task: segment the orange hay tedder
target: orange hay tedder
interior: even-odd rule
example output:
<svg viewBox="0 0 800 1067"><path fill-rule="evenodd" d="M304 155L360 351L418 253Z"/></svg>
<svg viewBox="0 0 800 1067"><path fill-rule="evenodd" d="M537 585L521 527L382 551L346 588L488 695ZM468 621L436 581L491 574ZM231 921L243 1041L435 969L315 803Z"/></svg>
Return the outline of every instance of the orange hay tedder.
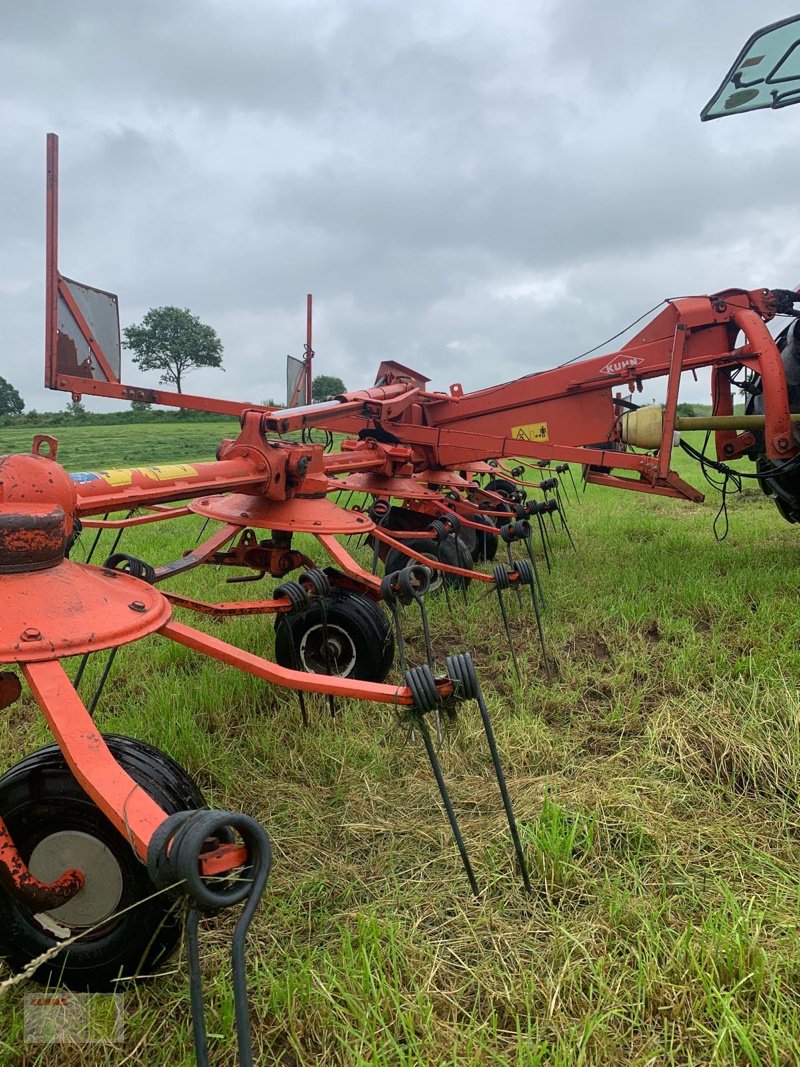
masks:
<svg viewBox="0 0 800 1067"><path fill-rule="evenodd" d="M470 655L453 654L436 670L424 599L433 592L466 597L477 583L496 595L510 645L507 600L532 613L541 675L554 674L544 635L544 572L551 569L556 542L575 548L567 518L569 490L579 499L570 464L580 464L585 482L693 500L703 497L670 468L681 430L699 428L715 433L715 458L680 442L709 475L740 478L727 463L749 456L755 477L791 523L800 520L800 339L795 339L797 292L785 289L736 290L670 300L620 349L470 393L455 383L446 393L430 391L428 377L390 360L380 363L375 385L310 405L311 319L302 369L290 376L289 406L281 410L123 384L117 296L69 279L58 270L58 140L47 139L46 385L67 392L237 415L239 436L221 442L215 461L68 474L57 462L57 441L39 435L30 454L0 458L0 584L3 594L0 660L21 672L57 741L14 766L0 782L0 950L15 968L78 988L109 989L117 979L151 971L172 951L181 933L179 902L188 902L187 939L198 1061L207 1060L198 957L198 913L245 902L233 941L233 973L240 1061L252 1063L244 961L245 934L270 872L270 845L262 826L245 814L208 809L194 781L170 757L135 739L100 733L92 718L118 647L152 634L297 693L306 718L305 693L363 700L385 705L410 723L422 739L472 892L478 887L436 752L441 722L463 701L475 700L491 755L521 877L529 889L529 876L487 708ZM800 98L785 64L800 44L800 15L753 35L702 118L794 103ZM124 529L193 515L215 524L204 540L176 560L146 561L117 551ZM174 605L202 616L271 614L277 623L274 662L173 619ZM246 572L235 580L277 580L266 598L212 603L167 591L169 578L208 563ZM681 374L710 367L713 414L702 420L677 416ZM413 605L422 613L424 661L409 664L400 608ZM110 650L99 687L87 707L77 692L88 656ZM654 378L666 379L665 406L638 408L633 398ZM21 695L21 680L10 670L0 674L0 703L7 708ZM101 567L90 563L103 529L118 531L113 550ZM83 563L69 557L87 527L98 531ZM340 538L354 538L370 548L371 566L363 566ZM312 536L331 564L317 567L300 535ZM734 416L733 388L747 393L747 414ZM791 321L776 339L766 326L779 315ZM61 662L79 656L77 670L69 674ZM397 640L399 676L390 682ZM313 443L315 429L326 431L324 444ZM346 435L335 453L332 433ZM519 673L519 649L510 649Z"/></svg>

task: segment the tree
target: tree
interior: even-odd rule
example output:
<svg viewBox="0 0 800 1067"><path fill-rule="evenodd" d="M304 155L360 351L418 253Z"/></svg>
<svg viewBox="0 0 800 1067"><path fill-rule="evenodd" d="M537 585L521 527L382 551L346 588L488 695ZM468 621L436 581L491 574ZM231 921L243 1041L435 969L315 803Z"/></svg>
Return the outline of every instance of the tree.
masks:
<svg viewBox="0 0 800 1067"><path fill-rule="evenodd" d="M161 370L160 383L175 383L177 393L181 392L182 379L193 369L199 367L221 368L223 345L214 328L204 324L188 310L170 306L149 309L141 324L128 326L123 331L125 347L134 352L133 360L142 371Z"/></svg>
<svg viewBox="0 0 800 1067"><path fill-rule="evenodd" d="M326 375L318 375L312 379L312 399L316 402L322 401L346 392L346 387L343 381L338 377Z"/></svg>
<svg viewBox="0 0 800 1067"><path fill-rule="evenodd" d="M135 400L131 402L131 411L135 413L144 413L152 410L152 404L144 401Z"/></svg>
<svg viewBox="0 0 800 1067"><path fill-rule="evenodd" d="M18 391L5 379L0 376L0 415L22 415L25 405L23 400Z"/></svg>
<svg viewBox="0 0 800 1067"><path fill-rule="evenodd" d="M66 406L66 413L79 420L81 420L85 418L87 414L86 408L80 400L71 399Z"/></svg>

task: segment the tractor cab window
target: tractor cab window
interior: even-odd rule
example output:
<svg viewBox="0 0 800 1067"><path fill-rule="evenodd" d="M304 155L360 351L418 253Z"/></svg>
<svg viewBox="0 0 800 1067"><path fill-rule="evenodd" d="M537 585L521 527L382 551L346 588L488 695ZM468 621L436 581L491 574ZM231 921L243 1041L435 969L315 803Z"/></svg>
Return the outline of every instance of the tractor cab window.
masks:
<svg viewBox="0 0 800 1067"><path fill-rule="evenodd" d="M777 109L800 102L800 15L796 15L772 24L754 33L742 50L720 87L701 113L702 121L748 111L767 108Z"/></svg>

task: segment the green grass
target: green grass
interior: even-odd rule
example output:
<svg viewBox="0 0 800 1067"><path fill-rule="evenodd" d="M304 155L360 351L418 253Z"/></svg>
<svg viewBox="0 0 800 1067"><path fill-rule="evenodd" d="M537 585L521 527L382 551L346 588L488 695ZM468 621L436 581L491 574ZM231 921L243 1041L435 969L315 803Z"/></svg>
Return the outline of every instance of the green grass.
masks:
<svg viewBox="0 0 800 1067"><path fill-rule="evenodd" d="M312 723L303 730L294 694L276 690L155 637L121 649L97 718L102 728L141 737L165 749L196 775L212 804L251 812L269 828L276 864L248 947L253 1025L261 1062L291 1065L559 1065L789 1065L800 1061L799 847L800 732L797 534L755 488L730 499L731 534L719 545L710 531L718 501L697 505L591 487L567 512L580 553L559 540L553 574L546 577L546 632L558 679L546 683L531 618L509 597L509 610L523 677L515 677L492 594L430 603L437 658L470 649L478 662L534 880L533 895L522 893L476 708L465 704L440 753L483 894L471 900L419 738L413 739L387 708L345 702L332 720L323 700L311 699ZM192 1063L185 957L177 956L168 974L126 992L127 1037L122 1048L23 1048L23 986L10 989L0 1006L0 1063L52 1064ZM215 1062L234 1063L228 953L233 915L204 923L203 962ZM201 526L194 518L126 534L122 547L160 563L192 546ZM5 767L49 738L39 713L27 697L4 712L1 726ZM253 651L271 653L273 624L267 619L207 620L178 615ZM225 573L206 568L178 578L172 587L210 600L264 595L263 584L225 586ZM139 437L126 455L102 453L102 464L164 461L178 455ZM406 610L411 657L422 657L420 623ZM90 693L103 665L98 655L82 692ZM681 472L700 484L692 467L679 456ZM180 458L213 455L214 444Z"/></svg>
<svg viewBox="0 0 800 1067"><path fill-rule="evenodd" d="M69 470L75 471L118 466L155 464L172 461L213 459L219 442L226 437L236 437L238 430L237 419L222 419L218 421L190 422L169 422L163 425L137 424L37 427L0 427L0 454L29 451L35 434L49 434L59 441L58 461Z"/></svg>

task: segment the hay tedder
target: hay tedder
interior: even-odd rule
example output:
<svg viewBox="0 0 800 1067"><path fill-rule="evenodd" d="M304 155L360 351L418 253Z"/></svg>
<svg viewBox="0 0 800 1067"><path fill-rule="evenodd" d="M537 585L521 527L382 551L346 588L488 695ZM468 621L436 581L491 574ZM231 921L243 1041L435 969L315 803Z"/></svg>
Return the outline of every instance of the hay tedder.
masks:
<svg viewBox="0 0 800 1067"><path fill-rule="evenodd" d="M748 456L756 478L789 522L800 520L800 340L795 340L797 292L784 289L740 290L669 300L621 349L477 391L431 391L428 377L389 359L380 364L374 385L319 404L292 406L307 390L313 354L308 316L304 391L296 378L285 410L123 384L117 297L63 276L58 269L58 141L51 133L47 147L46 385L73 393L237 415L240 433L220 443L215 461L68 473L58 463L57 441L38 435L29 454L0 458L0 584L3 594L0 659L26 680L57 742L25 758L0 778L0 949L16 970L78 988L107 989L119 978L150 973L176 947L185 913L198 1060L207 1059L198 950L198 914L245 902L233 937L232 966L241 1062L250 1063L244 948L246 931L270 873L271 853L266 831L247 814L209 809L192 778L167 755L135 739L100 733L93 718L118 648L152 634L296 693L306 720L305 694L324 694L333 713L342 697L384 705L409 725L423 743L472 892L479 889L437 754L442 725L465 700L476 703L493 764L521 878L529 888L528 871L487 707L470 654L449 654L438 670L425 607L427 596L469 597L479 586L496 595L515 669L520 673L520 647L512 642L509 605L530 614L536 646L523 650L548 680L556 674L544 635L545 585L557 550L575 548L566 512L579 497L574 464L585 482L691 500L703 497L671 469L672 451L684 429L715 433L716 457L679 442L701 465L724 478L744 476L730 461ZM176 559L144 559L119 551L126 528L177 522L189 514L204 518L203 539ZM170 578L208 564L237 570L234 581L276 580L269 597L209 602L169 590ZM175 606L202 618L270 614L276 623L274 661L173 618ZM703 117L765 105L741 79L751 69L754 36ZM681 375L710 367L713 414L706 419L678 417ZM420 611L425 654L414 664L403 634L403 606ZM86 704L78 692L90 654L108 653L98 687ZM637 407L634 398L655 377L667 381L664 407ZM22 695L17 673L0 673L0 703L7 708ZM112 530L115 542L101 567L91 563L103 531ZM792 320L776 340L766 326L779 314ZM734 389L747 396L747 414L734 416ZM797 44L797 19L777 26ZM70 558L80 542L84 559Z"/></svg>

